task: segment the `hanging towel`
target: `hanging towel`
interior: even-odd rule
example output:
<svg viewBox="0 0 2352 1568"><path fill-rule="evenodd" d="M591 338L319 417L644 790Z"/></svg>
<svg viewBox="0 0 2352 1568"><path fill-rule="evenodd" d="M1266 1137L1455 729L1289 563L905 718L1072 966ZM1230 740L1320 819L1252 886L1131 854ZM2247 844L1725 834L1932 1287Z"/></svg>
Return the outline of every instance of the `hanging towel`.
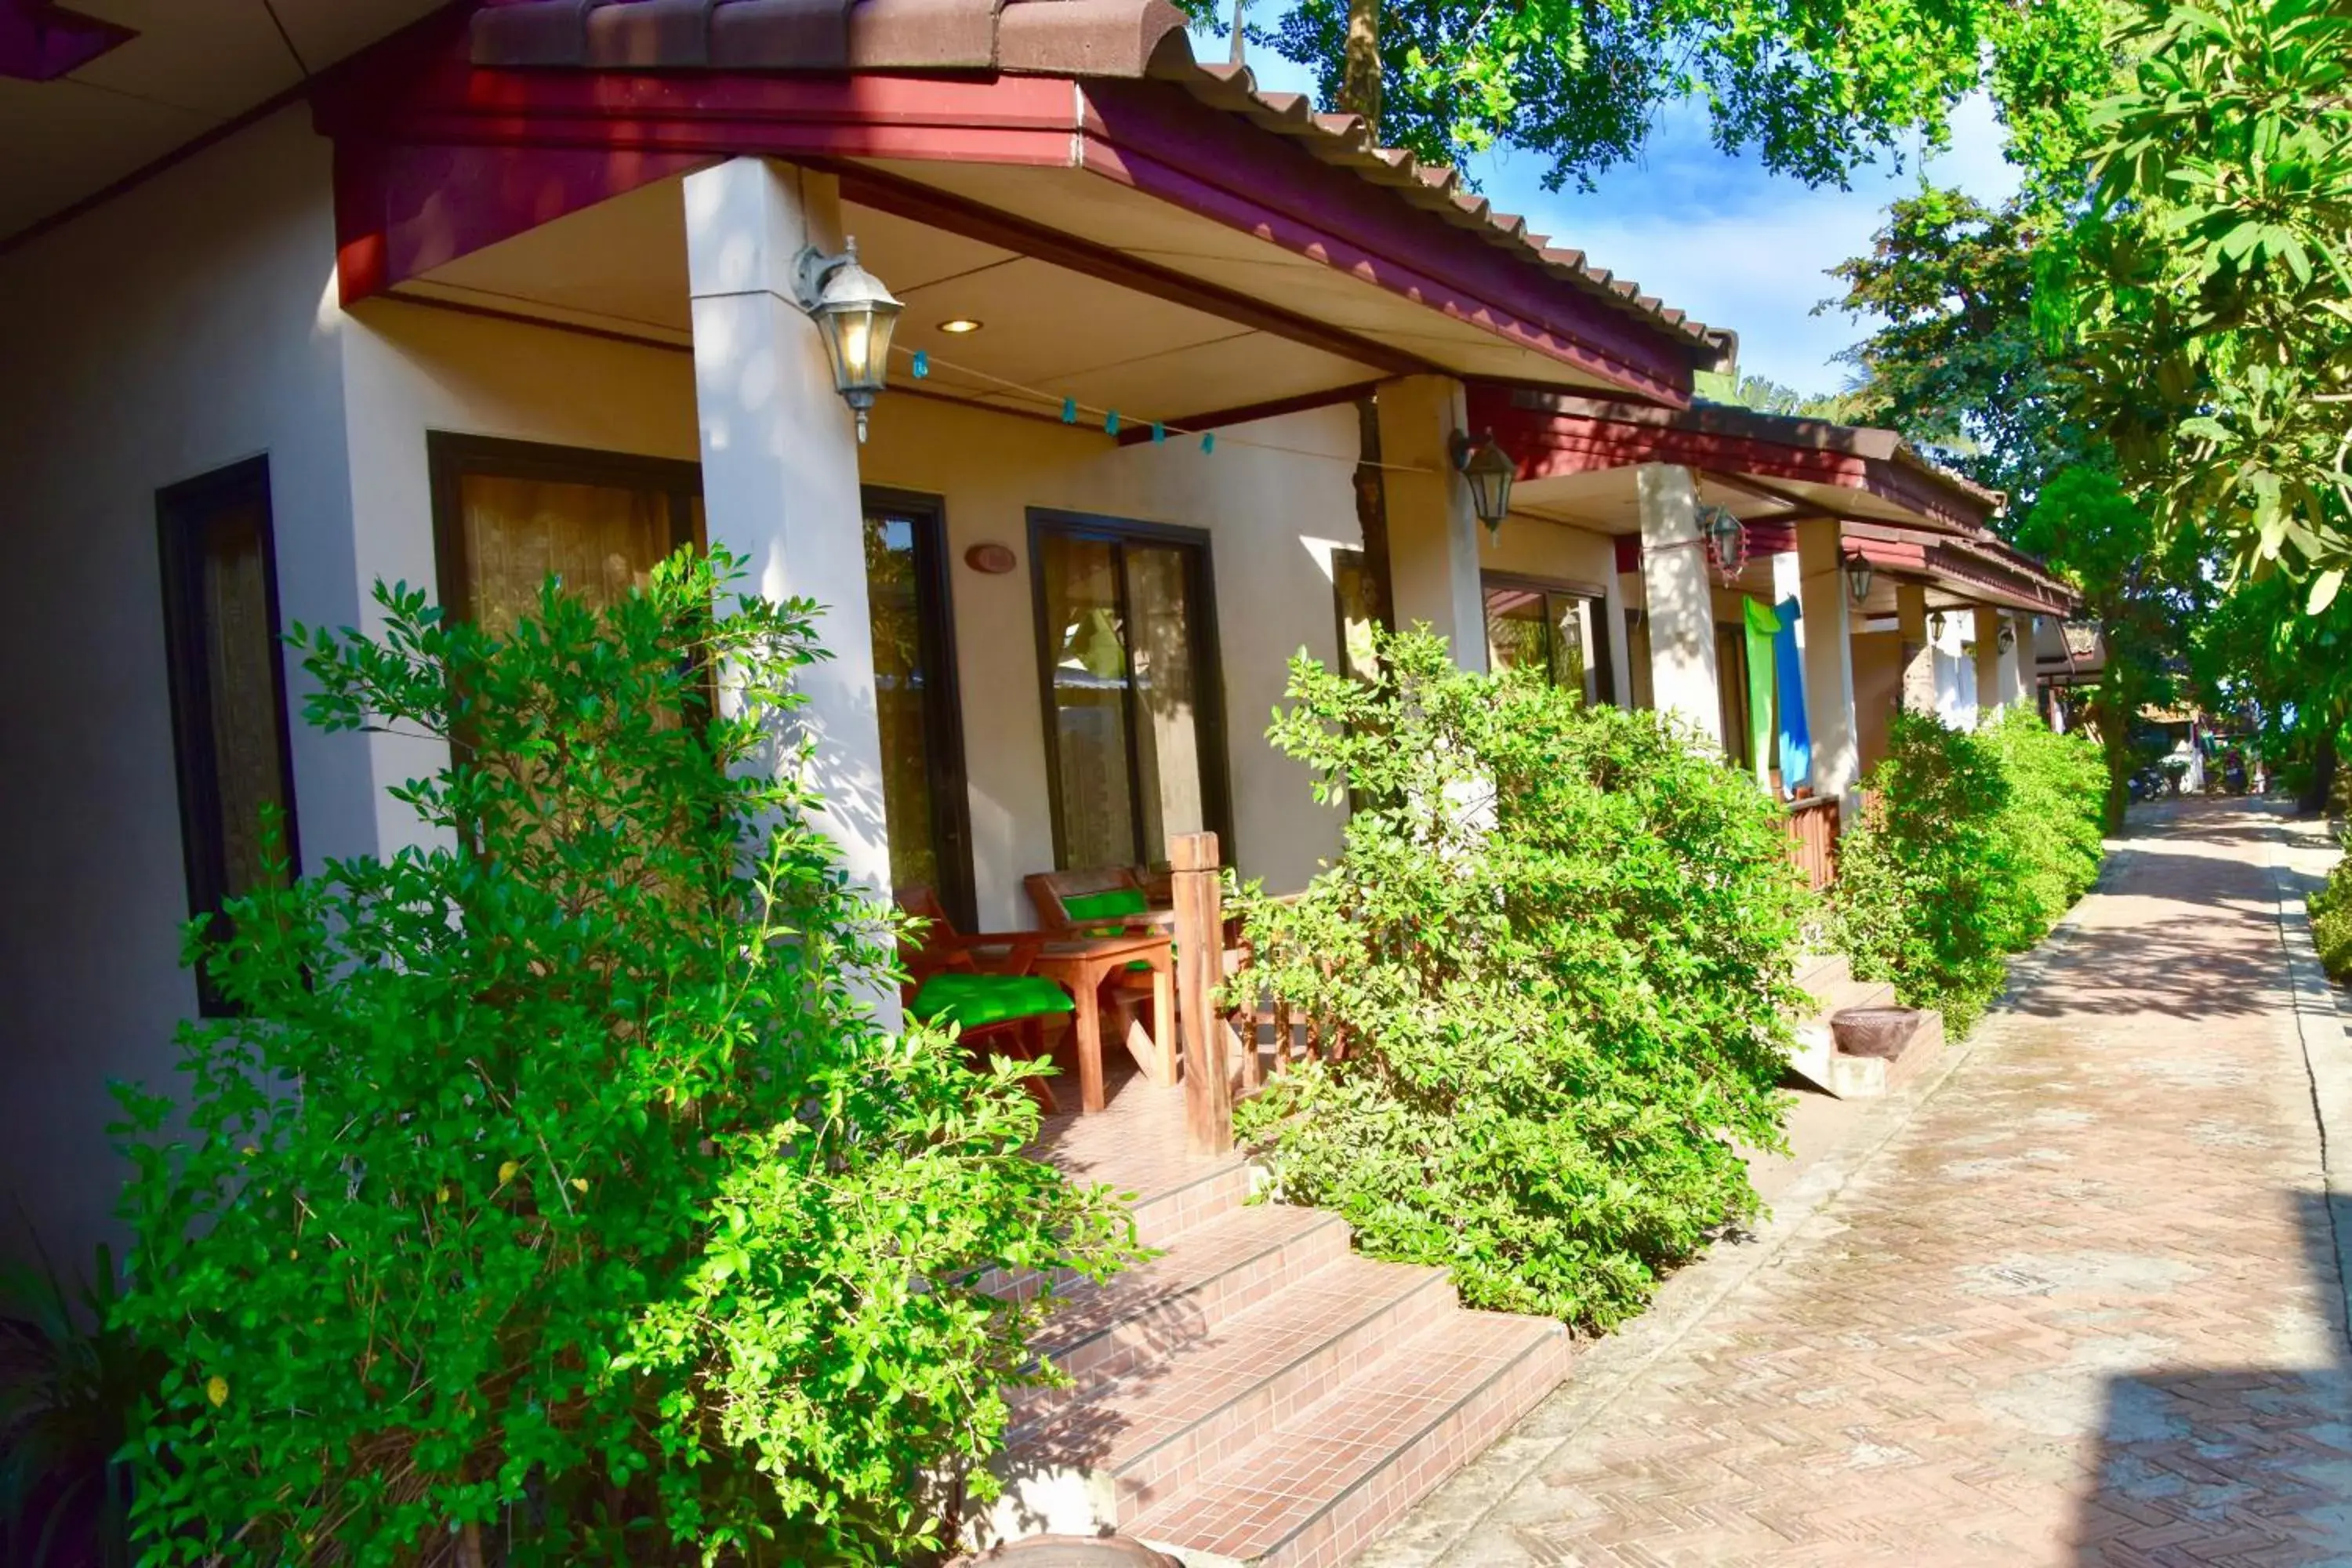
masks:
<svg viewBox="0 0 2352 1568"><path fill-rule="evenodd" d="M1797 625L1801 614L1799 600L1792 595L1776 606L1780 627L1775 640L1779 703L1779 746L1783 786L1792 794L1799 785L1811 783L1810 736L1801 658L1797 644Z"/></svg>
<svg viewBox="0 0 2352 1568"><path fill-rule="evenodd" d="M1759 785L1769 791L1773 754L1772 700L1775 688L1775 640L1782 623L1773 610L1750 598L1743 598L1748 679L1748 701L1750 753Z"/></svg>

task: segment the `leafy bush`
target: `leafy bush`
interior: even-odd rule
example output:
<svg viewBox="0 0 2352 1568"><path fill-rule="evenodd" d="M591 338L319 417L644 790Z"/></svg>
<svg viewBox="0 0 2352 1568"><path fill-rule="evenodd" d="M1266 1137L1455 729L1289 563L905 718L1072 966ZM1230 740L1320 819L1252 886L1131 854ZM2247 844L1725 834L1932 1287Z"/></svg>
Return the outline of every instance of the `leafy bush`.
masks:
<svg viewBox="0 0 2352 1568"><path fill-rule="evenodd" d="M2352 852L2333 868L2326 883L2307 899L2314 938L2321 961L2330 975L2340 981L2352 980ZM2347 848L2352 851L2352 837L2347 837Z"/></svg>
<svg viewBox="0 0 2352 1568"><path fill-rule="evenodd" d="M1236 1109L1236 1126L1265 1152L1285 1199L1338 1208L1373 1257L1449 1267L1465 1301L1603 1327L1641 1308L1663 1273L1759 1205L1733 1140L1777 1148L1792 955L1805 903L1778 811L1752 784L1650 715L1588 707L1522 672L1494 679L1456 671L1441 639L1420 632L1383 639L1381 677L1369 685L1298 658L1269 738L1317 771L1318 801L1355 800L1342 854L1293 902L1244 895L1253 965L1238 982L1319 1021L1344 1044L1339 1058L1297 1068Z"/></svg>
<svg viewBox="0 0 2352 1568"><path fill-rule="evenodd" d="M2107 781L2105 760L2097 743L2078 733L2056 733L2029 708L2014 707L1976 732L1977 742L1990 752L2010 789L2010 800L1998 823L2016 856L2020 879L2019 918L2006 942L2011 952L2023 952L2044 937L2061 916L2095 884L2104 859L2104 818Z"/></svg>
<svg viewBox="0 0 2352 1568"><path fill-rule="evenodd" d="M143 1440L136 1521L150 1563L239 1559L378 1564L454 1552L457 1563L913 1562L936 1550L956 1490L1003 1429L1003 1386L1037 1376L1024 1345L1045 1302L1013 1304L976 1288L990 1266L1104 1274L1131 1247L1131 1226L1107 1199L1022 1156L1038 1121L1013 1064L974 1071L941 1033L885 1031L865 999L895 979L894 923L852 889L814 820L792 679L816 658L806 603L719 602L735 563L680 554L642 591L599 611L548 583L534 615L504 637L442 621L421 593L379 587L383 636L295 629L317 687L307 717L329 730L389 730L451 742L447 765L391 792L429 828L430 847L349 861L234 903L226 931L191 930L190 951L244 1016L182 1028L192 1142L163 1143L164 1098L125 1089L137 1174L125 1203L140 1247L121 1323L173 1357Z"/></svg>
<svg viewBox="0 0 2352 1568"><path fill-rule="evenodd" d="M162 1359L113 1321L120 1286L110 1249L100 1247L89 1279L70 1285L42 1252L37 1267L12 1264L0 1271L0 1560L21 1568L126 1568L132 1560L130 1522L131 1468L122 1457L136 1410L152 1397L163 1377Z"/></svg>
<svg viewBox="0 0 2352 1568"><path fill-rule="evenodd" d="M1873 810L1842 840L1838 879L1832 889L1835 937L1860 978L1892 981L1904 1005L1941 1010L1953 1035L1965 1034L2000 989L2007 973L2004 954L2033 918L2025 886L2024 858L2011 839L2009 815L2015 794L1993 746L1918 713L1900 713L1891 726L1888 755L1871 772L1866 786L1876 798Z"/></svg>

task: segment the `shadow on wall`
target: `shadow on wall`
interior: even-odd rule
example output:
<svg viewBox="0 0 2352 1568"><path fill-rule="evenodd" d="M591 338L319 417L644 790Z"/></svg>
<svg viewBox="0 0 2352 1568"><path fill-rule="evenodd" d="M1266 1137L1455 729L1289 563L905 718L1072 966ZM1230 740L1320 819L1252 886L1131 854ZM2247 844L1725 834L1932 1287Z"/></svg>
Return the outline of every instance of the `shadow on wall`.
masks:
<svg viewBox="0 0 2352 1568"><path fill-rule="evenodd" d="M2352 1331L2339 1262L2339 1241L2352 1242L2352 1201L2306 1192L2295 1198L2325 1339L2301 1366L2163 1367L2107 1378L2103 1384L2099 1447L2073 1536L2077 1568L2137 1568L2158 1563L2258 1563L2269 1568L2342 1568L2352 1563Z"/></svg>

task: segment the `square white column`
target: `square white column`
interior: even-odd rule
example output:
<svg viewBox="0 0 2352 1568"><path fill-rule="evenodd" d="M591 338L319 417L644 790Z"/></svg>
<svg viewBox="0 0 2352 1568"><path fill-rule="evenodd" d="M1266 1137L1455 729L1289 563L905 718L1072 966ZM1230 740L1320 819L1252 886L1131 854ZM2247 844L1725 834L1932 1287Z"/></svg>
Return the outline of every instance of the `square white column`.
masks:
<svg viewBox="0 0 2352 1568"><path fill-rule="evenodd" d="M2036 679L2033 666L2036 621L2032 616L2015 616L2009 619L2013 636L2011 647L2002 658L2000 675L2000 689L2004 706L2031 706L2034 701Z"/></svg>
<svg viewBox="0 0 2352 1568"><path fill-rule="evenodd" d="M2000 635L2006 619L1997 608L1985 605L1974 606L1974 655L1978 706L1989 719L2001 714L2011 700L2003 692L2003 656L2000 648Z"/></svg>
<svg viewBox="0 0 2352 1568"><path fill-rule="evenodd" d="M1455 469L1450 443L1465 427L1464 389L1458 380L1423 374L1382 383L1376 393L1395 624L1402 630L1421 623L1447 638L1457 668L1484 673L1487 660L1476 518L1467 481Z"/></svg>
<svg viewBox="0 0 2352 1568"><path fill-rule="evenodd" d="M1723 750L1716 634L1707 555L1700 538L1696 486L1691 469L1673 465L1642 464L1636 470L1654 708Z"/></svg>
<svg viewBox="0 0 2352 1568"><path fill-rule="evenodd" d="M1851 610L1840 521L1822 518L1797 523L1804 683L1811 750L1812 789L1817 796L1839 798L1843 824L1858 822L1861 764L1853 674Z"/></svg>
<svg viewBox="0 0 2352 1568"><path fill-rule="evenodd" d="M824 798L819 826L837 843L852 881L882 901L892 890L854 416L835 389L818 329L796 301L797 257L805 245L837 253L843 243L837 181L832 176L746 156L687 176L685 209L704 499L709 539L744 558L751 589L772 600L814 600L816 637L831 657L799 672L795 684L807 701L800 715L815 742L808 780ZM896 998L878 999L895 1016Z"/></svg>

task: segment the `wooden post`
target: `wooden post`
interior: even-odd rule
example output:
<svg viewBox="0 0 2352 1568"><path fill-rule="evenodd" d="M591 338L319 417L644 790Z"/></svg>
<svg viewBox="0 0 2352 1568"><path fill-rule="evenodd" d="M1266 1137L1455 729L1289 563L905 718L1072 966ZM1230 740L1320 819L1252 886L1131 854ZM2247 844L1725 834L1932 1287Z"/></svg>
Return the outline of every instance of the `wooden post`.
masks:
<svg viewBox="0 0 2352 1568"><path fill-rule="evenodd" d="M1222 1048L1222 1030L1212 1005L1223 966L1223 920L1217 838L1212 832L1173 836L1169 842L1178 963L1176 1010L1181 1031L1188 1148L1192 1154L1222 1154L1233 1147L1231 1087Z"/></svg>

